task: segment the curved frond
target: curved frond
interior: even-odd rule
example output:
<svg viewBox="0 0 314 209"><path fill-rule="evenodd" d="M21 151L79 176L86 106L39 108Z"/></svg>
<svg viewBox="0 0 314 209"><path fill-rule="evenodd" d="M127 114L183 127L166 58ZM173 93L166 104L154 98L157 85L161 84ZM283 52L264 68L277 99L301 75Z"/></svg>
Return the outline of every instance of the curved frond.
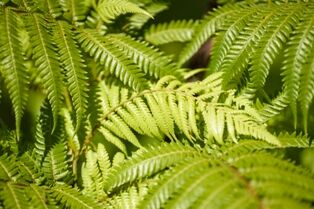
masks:
<svg viewBox="0 0 314 209"><path fill-rule="evenodd" d="M228 5L224 7L221 7L213 12L209 13L197 26L192 37L192 39L183 50L180 54L179 56L179 60L178 62L179 66L183 65L186 61L194 55L198 50L214 33L218 31L218 29L222 27L223 23L229 15L231 15L234 11L235 10L240 8L239 6L233 5Z"/></svg>
<svg viewBox="0 0 314 209"><path fill-rule="evenodd" d="M23 190L23 186L12 182L0 182L0 200L4 201L3 202L4 207L10 209L22 209L28 206L28 202Z"/></svg>
<svg viewBox="0 0 314 209"><path fill-rule="evenodd" d="M122 34L110 34L105 36L105 41L116 44L120 48L122 52L136 63L145 73L156 78L160 78L166 75L173 75L179 77L180 75L176 66L170 58L152 47L148 46L148 44L144 42L139 42L129 37Z"/></svg>
<svg viewBox="0 0 314 209"><path fill-rule="evenodd" d="M148 193L144 197L143 201L138 203L139 208L188 208L192 207L201 208L259 208L266 202L284 206L286 202L280 202L286 198L290 198L294 205L309 205L313 200L314 189L310 186L313 184L313 175L302 168L296 166L278 156L262 151L242 153L227 152L222 155L208 155L204 153L200 155L198 151L194 150L196 156L177 161L165 167L158 167L159 177L155 179L155 184L148 188ZM147 174L151 174L151 168L145 168L137 167L143 163L147 163L147 158L138 159L138 155L135 155L119 166L123 167L127 163L129 171L132 172L132 178L130 178L131 173L123 175L119 178L119 182L128 183L144 178L147 179ZM155 156L164 155L164 144L160 147L154 148L142 151L142 156L149 155L156 151ZM117 183L112 187L116 191L122 188L122 183ZM182 150L177 146L178 151ZM115 174L120 174L116 170ZM169 161L165 159L164 163Z"/></svg>
<svg viewBox="0 0 314 209"><path fill-rule="evenodd" d="M120 50L116 48L116 46L109 42L105 42L104 38L95 30L91 30L84 29L86 30L81 30L78 36L78 40L81 45L87 53L88 53L92 56L112 74L113 74L118 78L125 84L132 87L137 90L145 87L146 83L143 77L143 73L126 57L123 54Z"/></svg>
<svg viewBox="0 0 314 209"><path fill-rule="evenodd" d="M21 27L21 21L15 12L13 12L8 8L0 8L0 28L1 32L0 41L0 58L1 60L0 65L2 69L2 73L12 102L15 116L17 135L18 139L20 136L20 129L21 121L23 114L28 98L29 92L28 90L29 76L25 66L23 64L23 53L21 49L22 45L21 41L19 37L19 33L18 28Z"/></svg>
<svg viewBox="0 0 314 209"><path fill-rule="evenodd" d="M98 13L104 22L109 22L116 17L123 14L130 13L137 13L145 15L152 17L150 14L135 4L127 0L102 0L98 3L97 10Z"/></svg>
<svg viewBox="0 0 314 209"><path fill-rule="evenodd" d="M168 23L163 23L156 25L152 25L145 33L145 40L155 45L159 45L166 44L173 42L186 42L191 40L194 32L194 28L196 28L198 24L198 21L188 20L179 20L175 21L172 21Z"/></svg>

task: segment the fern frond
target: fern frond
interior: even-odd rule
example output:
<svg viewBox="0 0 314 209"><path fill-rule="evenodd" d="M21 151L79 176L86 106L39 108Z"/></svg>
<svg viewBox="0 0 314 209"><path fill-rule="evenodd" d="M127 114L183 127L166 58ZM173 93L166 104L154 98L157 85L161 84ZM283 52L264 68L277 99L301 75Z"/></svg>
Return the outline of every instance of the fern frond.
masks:
<svg viewBox="0 0 314 209"><path fill-rule="evenodd" d="M168 4L165 2L152 2L151 4L145 5L145 9L150 15L151 16L145 15L140 13L134 14L128 19L129 21L129 23L127 25L128 28L132 30L135 29L140 29L150 20L152 16L156 16L159 13L167 9L168 8Z"/></svg>
<svg viewBox="0 0 314 209"><path fill-rule="evenodd" d="M76 129L77 131L85 114L87 106L87 77L86 73L83 69L84 66L82 56L77 46L75 41L70 37L74 36L72 31L70 30L69 26L66 22L58 21L56 23L56 27L54 27L54 35L56 44L58 47L58 51L60 55L60 60L66 72L67 78L68 87L70 94L72 98L74 108L76 112Z"/></svg>
<svg viewBox="0 0 314 209"><path fill-rule="evenodd" d="M21 185L11 182L0 182L0 198L3 202L4 207L10 209L22 209L29 206L25 195L23 189L23 185Z"/></svg>
<svg viewBox="0 0 314 209"><path fill-rule="evenodd" d="M57 124L58 113L60 109L62 100L62 78L61 71L59 65L57 61L58 60L57 55L51 41L52 39L47 27L52 25L46 21L42 15L36 14L32 14L24 18L30 38L31 43L33 51L33 58L38 69L40 75L44 82L44 86L47 92L47 96L52 108L54 121L53 130L54 130Z"/></svg>
<svg viewBox="0 0 314 209"><path fill-rule="evenodd" d="M46 192L43 188L35 184L30 184L26 189L25 194L26 192L26 196L31 197L30 200L29 204L35 206L39 209L47 209L52 207L52 205L48 200Z"/></svg>
<svg viewBox="0 0 314 209"><path fill-rule="evenodd" d="M87 53L94 57L96 61L103 65L105 69L109 70L111 74L113 74L118 78L125 84L132 87L137 90L145 87L146 83L143 77L143 73L135 66L133 65L131 61L122 54L120 50L115 47L117 46L110 44L112 43L105 42L104 38L95 30L90 30L84 29L86 30L81 30L78 36L78 40L79 42Z"/></svg>
<svg viewBox="0 0 314 209"><path fill-rule="evenodd" d="M99 14L103 21L108 22L118 16L123 14L130 13L137 13L141 14L146 15L152 18L152 16L147 12L135 4L127 0L102 0L98 3L97 10L98 14Z"/></svg>
<svg viewBox="0 0 314 209"><path fill-rule="evenodd" d="M18 176L19 170L16 164L16 161L14 157L12 156L8 156L5 154L4 154L0 156L0 168L1 166L0 173L0 180L15 181Z"/></svg>
<svg viewBox="0 0 314 209"><path fill-rule="evenodd" d="M72 1L64 0L59 0L61 5L64 12L63 17L65 17L65 18L73 23L78 24L86 18L86 14L88 11L88 5L86 5L86 1L76 0L70 0Z"/></svg>
<svg viewBox="0 0 314 209"><path fill-rule="evenodd" d="M248 85L251 91L260 88L264 85L271 66L278 55L283 46L287 41L290 35L293 30L295 25L297 25L299 18L305 7L304 3L299 5L295 5L291 8L280 8L276 14L278 17L270 22L266 29L266 32L258 42L256 49L252 58L252 66L250 69L251 74L250 77L250 81Z"/></svg>
<svg viewBox="0 0 314 209"><path fill-rule="evenodd" d="M12 102L15 115L15 121L17 133L17 138L20 138L20 127L21 121L23 114L28 98L29 92L28 90L29 76L23 63L23 59L24 59L21 48L22 46L19 36L18 28L21 27L21 21L15 12L8 8L0 8L0 30L2 31L2 35L0 37L0 58L1 60L0 65L2 69L2 73Z"/></svg>
<svg viewBox="0 0 314 209"><path fill-rule="evenodd" d="M45 0L43 1L36 1L37 6L44 12L49 14L53 17L56 18L62 15L62 9L60 3L59 5L59 1L53 0Z"/></svg>
<svg viewBox="0 0 314 209"><path fill-rule="evenodd" d="M78 209L94 209L101 208L95 200L81 194L76 188L72 188L66 185L55 185L50 189L51 193L51 197L52 196L58 201L59 201L66 207Z"/></svg>
<svg viewBox="0 0 314 209"><path fill-rule="evenodd" d="M188 208L192 206L198 208L216 207L217 208L259 208L266 201L275 201L279 198L290 198L297 205L309 204L313 199L314 190L310 187L313 183L313 175L287 161L283 160L279 157L262 151L244 153L240 152L225 153L221 155L211 155L201 154L195 149L195 154L178 161L172 162L164 167L142 167L141 166L154 158L139 158L138 154L135 155L121 165L117 171L113 170L114 175L120 174L119 180L114 185L112 189L118 190L123 184L144 178L151 175L154 169L159 172L159 176L156 180L156 184L148 189L148 193L139 204L139 208ZM155 156L164 156L165 145L159 147L141 151L141 156L148 156L156 151ZM169 163L169 159L165 160L161 159L164 163ZM299 195L302 188L305 195ZM128 173L121 168L128 168ZM173 149L181 150L180 146ZM170 167L170 169L165 170L166 167ZM277 202L280 205L285 203ZM123 175L118 172L123 171ZM286 188L284 191L280 188Z"/></svg>
<svg viewBox="0 0 314 209"><path fill-rule="evenodd" d="M43 162L43 169L42 169L45 176L49 181L54 182L60 181L66 177L69 173L69 171L67 161L67 157L66 148L64 143L58 143L52 148L45 158Z"/></svg>
<svg viewBox="0 0 314 209"><path fill-rule="evenodd" d="M166 168L167 167L184 160L188 158L197 158L201 154L186 146L175 144L167 145L163 145L157 148L150 148L146 150L139 150L134 156L131 161L127 161L129 164L119 165L115 166L111 168L109 172L105 183L105 187L106 191L111 191L115 187L120 186L128 182L131 182L139 178L144 178L152 175Z"/></svg>
<svg viewBox="0 0 314 209"><path fill-rule="evenodd" d="M145 33L145 40L155 45L159 45L166 44L173 42L186 42L191 40L194 32L194 28L196 28L198 24L198 21L188 20L179 20L175 21L172 21L168 23L163 23L156 25L152 25Z"/></svg>
<svg viewBox="0 0 314 209"><path fill-rule="evenodd" d="M114 43L120 48L122 52L136 63L144 72L150 76L154 76L156 78L160 78L166 75L173 75L179 77L179 73L171 59L152 47L148 46L145 42L139 42L129 37L122 34L111 34L106 36L105 37L105 41Z"/></svg>
<svg viewBox="0 0 314 209"><path fill-rule="evenodd" d="M187 60L193 56L201 46L203 44L220 28L221 28L223 23L229 15L231 15L234 11L235 10L240 9L240 7L236 5L227 5L227 6L219 8L213 12L208 14L200 23L195 29L194 33L192 37L192 41L189 43L187 45L180 54L179 57L178 62L179 66L183 65Z"/></svg>

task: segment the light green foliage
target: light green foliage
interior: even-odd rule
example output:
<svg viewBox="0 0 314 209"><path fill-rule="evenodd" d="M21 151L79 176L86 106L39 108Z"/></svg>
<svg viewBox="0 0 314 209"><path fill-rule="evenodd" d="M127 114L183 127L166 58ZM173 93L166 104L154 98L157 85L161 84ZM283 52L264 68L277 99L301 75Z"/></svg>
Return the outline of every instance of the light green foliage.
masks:
<svg viewBox="0 0 314 209"><path fill-rule="evenodd" d="M0 127L0 208L11 209L22 208L108 208L112 209L159 208L269 209L282 208L313 208L314 198L314 175L312 171L313 131L301 131L300 124L307 130L313 122L312 105L313 96L314 36L313 1L267 2L258 0L254 3L232 1L215 9L200 20L174 20L158 24L152 17L168 8L169 2L147 0L14 0L0 1L0 87L1 96ZM189 65L202 51L210 55L208 66L189 70ZM178 42L183 48L172 53L163 48ZM300 107L303 119L302 124L298 120ZM290 125L294 118L295 131ZM293 112L284 110L289 105ZM37 94L42 98L35 102Z"/></svg>

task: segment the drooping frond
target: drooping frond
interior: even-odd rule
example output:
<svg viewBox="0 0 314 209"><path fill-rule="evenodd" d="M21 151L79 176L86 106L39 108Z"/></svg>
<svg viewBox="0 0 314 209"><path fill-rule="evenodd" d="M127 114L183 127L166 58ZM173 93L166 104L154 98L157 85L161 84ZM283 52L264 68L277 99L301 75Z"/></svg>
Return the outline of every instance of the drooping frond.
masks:
<svg viewBox="0 0 314 209"><path fill-rule="evenodd" d="M62 97L62 86L63 88L61 71L59 66L58 59L55 49L51 42L52 38L47 28L52 26L42 15L36 14L31 14L24 18L30 38L33 54L33 58L38 69L40 75L44 82L44 86L47 92L47 95L52 108L54 120L54 129L57 124L58 113L61 107Z"/></svg>
<svg viewBox="0 0 314 209"><path fill-rule="evenodd" d="M94 59L104 66L105 69L109 71L122 81L125 84L132 87L137 90L145 87L146 83L143 77L143 73L126 57L121 52L116 46L109 42L106 42L102 36L98 32L94 30L90 30L84 29L86 30L81 30L78 36L78 40L85 51L95 58Z"/></svg>
<svg viewBox="0 0 314 209"><path fill-rule="evenodd" d="M72 38L74 35L69 26L66 22L58 21L56 23L56 27L54 27L54 35L56 44L58 47L58 51L60 56L60 60L66 72L68 88L72 99L73 104L76 114L76 129L77 131L85 114L87 106L87 88L88 90L87 82L87 78L86 73L83 68L84 67L82 55L77 47L75 40Z"/></svg>
<svg viewBox="0 0 314 209"><path fill-rule="evenodd" d="M14 181L17 177L19 171L18 168L15 163L16 161L17 160L13 157L7 157L9 156L5 154L0 156L0 180L9 180Z"/></svg>
<svg viewBox="0 0 314 209"><path fill-rule="evenodd" d="M183 148L190 151L189 157L183 159L179 159L179 155L173 156L172 161L157 157L160 156L165 156L165 144L159 147L141 151L141 156L149 156L153 153L155 157L148 157L140 158L137 153L133 157L122 164L112 168L114 173L120 177L109 182L114 188L108 187L115 191L123 188L122 184L133 182L137 180L144 181L154 173L158 173L159 177L155 181L154 186L148 188L148 193L144 197L143 201L136 203L141 208L188 208L192 207L201 208L206 208L210 207L219 208L259 208L266 205L269 209L274 203L278 206L282 206L286 205L285 199L290 198L291 203L298 208L302 208L302 206L309 206L313 199L314 190L311 186L313 183L313 174L307 173L304 169L297 167L291 163L264 151L243 153L239 152L224 153L223 155L208 155L195 150L193 156L193 149ZM182 150L181 145L173 145L173 152ZM172 163L167 165L168 161ZM162 161L155 161L159 159Z"/></svg>
<svg viewBox="0 0 314 209"><path fill-rule="evenodd" d="M229 15L231 15L236 10L240 9L242 7L235 5L229 5L220 8L211 13L200 22L195 29L194 34L192 37L192 39L180 54L178 63L180 66L184 64L187 60L193 56L202 45L203 44L220 28L222 27L223 23Z"/></svg>
<svg viewBox="0 0 314 209"><path fill-rule="evenodd" d="M155 16L159 13L167 9L168 8L168 4L165 2L151 2L150 4L146 5L145 4L145 9L150 15L150 16L140 13L133 14L128 20L129 20L129 23L127 25L128 28L132 30L137 29L141 29L151 18L151 16Z"/></svg>
<svg viewBox="0 0 314 209"><path fill-rule="evenodd" d="M129 37L122 34L110 34L105 37L105 41L113 43L119 47L123 53L131 59L147 74L156 78L160 78L166 75L173 75L179 77L180 75L175 65L171 59L160 52L158 50L151 47L147 44L143 42L139 42Z"/></svg>
<svg viewBox="0 0 314 209"><path fill-rule="evenodd" d="M109 22L116 17L123 14L130 13L137 13L145 15L152 17L150 14L135 4L127 0L102 0L98 3L97 7L97 11L103 21L108 22Z"/></svg>
<svg viewBox="0 0 314 209"><path fill-rule="evenodd" d="M21 21L16 13L11 11L12 10L8 8L4 8L0 7L0 29L2 35L0 37L0 58L1 60L0 65L2 69L0 74L3 74L10 97L12 102L15 115L16 126L17 134L18 139L20 135L20 125L23 114L29 95L28 90L29 76L23 63L23 52L20 47L22 47L18 29L21 25Z"/></svg>
<svg viewBox="0 0 314 209"><path fill-rule="evenodd" d="M145 40L155 45L159 45L166 44L174 42L186 42L191 40L194 32L194 28L196 28L198 23L198 21L188 20L179 20L175 21L172 21L168 23L163 23L156 25L152 25L145 34Z"/></svg>

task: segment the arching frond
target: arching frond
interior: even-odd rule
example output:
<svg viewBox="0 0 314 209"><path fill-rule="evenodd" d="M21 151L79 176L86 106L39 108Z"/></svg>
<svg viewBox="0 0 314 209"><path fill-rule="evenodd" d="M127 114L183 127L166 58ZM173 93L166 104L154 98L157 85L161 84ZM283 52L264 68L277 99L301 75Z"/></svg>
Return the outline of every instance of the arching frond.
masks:
<svg viewBox="0 0 314 209"><path fill-rule="evenodd" d="M21 21L17 14L13 12L8 8L0 8L0 30L2 31L2 35L0 37L0 58L1 60L0 65L2 69L1 72L5 80L8 91L12 102L15 115L16 127L17 133L17 137L20 138L20 129L21 121L23 114L28 98L29 93L28 90L29 77L28 73L23 65L23 59L24 59L21 48L22 47L21 42L19 35L18 28L21 27Z"/></svg>
<svg viewBox="0 0 314 209"><path fill-rule="evenodd" d="M87 52L103 65L105 69L109 70L113 74L123 82L123 83L132 87L135 89L140 89L144 87L146 83L143 77L143 73L137 68L133 65L131 61L122 54L121 51L116 48L116 46L111 43L105 41L103 37L96 31L92 30L81 30L78 36L78 40L86 52Z"/></svg>
<svg viewBox="0 0 314 209"><path fill-rule="evenodd" d="M137 13L145 15L152 17L149 13L135 4L127 0L102 0L98 3L97 10L98 14L99 14L103 21L108 22L118 16L122 14L131 13Z"/></svg>
<svg viewBox="0 0 314 209"><path fill-rule="evenodd" d="M147 74L156 78L160 78L166 75L172 75L180 77L180 75L175 65L171 59L167 56L145 43L136 41L129 37L122 34L114 34L105 36L105 41L113 43L119 47L123 53L131 59Z"/></svg>
<svg viewBox="0 0 314 209"><path fill-rule="evenodd" d="M169 43L174 42L186 42L191 40L194 32L194 28L196 28L198 23L198 21L188 20L179 20L175 21L171 21L170 23L163 23L156 25L152 25L145 34L145 40L155 45L160 45Z"/></svg>
<svg viewBox="0 0 314 209"><path fill-rule="evenodd" d="M223 155L210 155L194 150L195 154L193 157L193 149L189 149L192 155L184 160L183 159L163 167L161 163L157 165L151 163L153 168L138 166L156 159L154 158L146 158L139 159L137 154L126 162L128 166L122 165L119 166L128 168L122 172L130 175L119 175L123 169L113 170L119 177L119 183L112 184L115 191L120 188L123 183L128 183L137 180L145 181L147 174L151 175L154 167L154 172L159 171L159 176L155 182L154 186L148 188L148 192L144 199L137 204L141 208L188 208L192 207L203 208L211 207L220 208L258 208L266 201L268 205L275 201L277 205L285 205L284 198L290 198L293 203L298 206L309 205L313 199L314 190L310 185L314 183L312 174L307 173L304 169L297 167L291 163L271 154L261 151L257 152L237 153L232 152L232 154L228 152ZM164 144L161 147L148 149L141 153L142 156L149 156L153 151L155 156L164 156ZM180 146L173 149L181 150ZM301 188L304 192L300 195ZM280 188L286 188L284 191Z"/></svg>
<svg viewBox="0 0 314 209"><path fill-rule="evenodd" d="M6 208L11 209L22 209L28 206L28 202L26 196L24 195L23 186L20 185L13 182L0 182L0 198L3 202L3 206Z"/></svg>
<svg viewBox="0 0 314 209"><path fill-rule="evenodd" d="M149 16L141 13L137 13L132 15L129 19L129 23L127 25L128 28L132 30L136 29L140 29L150 20L152 16L156 16L159 13L167 9L168 7L168 3L164 2L150 2L150 4L146 5L145 6L145 10L150 14Z"/></svg>
<svg viewBox="0 0 314 209"><path fill-rule="evenodd" d="M191 41L184 49L180 54L178 63L180 66L184 64L187 60L193 56L202 45L203 44L222 27L223 23L229 15L231 15L234 11L235 10L242 8L241 7L234 5L227 5L229 6L222 7L209 14L200 22L195 29L194 34Z"/></svg>

